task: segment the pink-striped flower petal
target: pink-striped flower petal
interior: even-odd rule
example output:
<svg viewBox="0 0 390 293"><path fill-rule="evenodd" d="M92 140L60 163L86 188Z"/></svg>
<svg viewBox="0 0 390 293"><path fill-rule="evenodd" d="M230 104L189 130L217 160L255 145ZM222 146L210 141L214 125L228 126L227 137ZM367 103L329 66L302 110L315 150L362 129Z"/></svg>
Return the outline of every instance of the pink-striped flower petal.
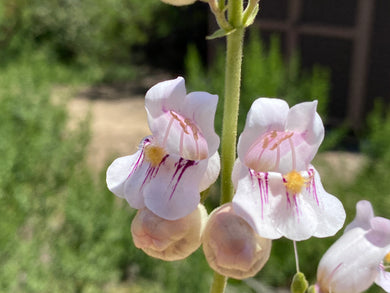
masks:
<svg viewBox="0 0 390 293"><path fill-rule="evenodd" d="M344 233L328 250L321 259L317 272L317 286L321 293L359 293L368 289L375 281L384 288L389 288L388 273L384 271L382 261L390 250L390 220L379 217L374 217L371 204L367 201L360 201L357 205L357 214L355 219L347 228Z"/></svg>

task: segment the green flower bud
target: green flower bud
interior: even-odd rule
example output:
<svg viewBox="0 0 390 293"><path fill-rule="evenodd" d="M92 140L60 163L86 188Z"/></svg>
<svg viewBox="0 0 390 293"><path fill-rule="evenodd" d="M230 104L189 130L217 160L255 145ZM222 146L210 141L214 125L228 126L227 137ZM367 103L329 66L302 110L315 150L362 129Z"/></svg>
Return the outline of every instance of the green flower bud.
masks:
<svg viewBox="0 0 390 293"><path fill-rule="evenodd" d="M299 272L294 275L292 283L290 289L291 289L291 293L305 293L308 287L308 282L306 279L304 274L300 272Z"/></svg>
<svg viewBox="0 0 390 293"><path fill-rule="evenodd" d="M307 293L317 293L317 290L315 285L311 285L308 289Z"/></svg>

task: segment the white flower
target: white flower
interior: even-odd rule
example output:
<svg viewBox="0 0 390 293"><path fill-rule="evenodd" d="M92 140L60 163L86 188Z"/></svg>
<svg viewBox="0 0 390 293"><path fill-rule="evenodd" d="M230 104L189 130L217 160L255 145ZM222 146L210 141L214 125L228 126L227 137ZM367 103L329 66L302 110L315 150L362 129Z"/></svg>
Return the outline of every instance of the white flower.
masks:
<svg viewBox="0 0 390 293"><path fill-rule="evenodd" d="M286 102L279 99L259 98L253 104L248 114L244 131L239 138L238 147L238 158L235 164L232 177L236 190L233 200L233 206L235 211L248 222L259 235L266 238L275 239L284 236L292 240L303 240L312 236L323 237L334 235L343 225L345 218L345 212L341 203L337 198L326 192L322 186L318 172L310 163L317 151L324 137L324 129L322 121L316 111L317 101L298 104L290 109Z"/></svg>
<svg viewBox="0 0 390 293"><path fill-rule="evenodd" d="M217 152L219 144L219 139L214 130L214 118L218 97L205 92L194 92L187 95L183 78L179 78L159 83L151 88L147 93L145 103L149 126L153 135L143 139L139 149L135 154L116 159L109 167L107 171L107 184L109 189L119 197L124 197L133 208L139 209L145 206L158 216L170 220L175 220L190 214L197 206L200 200L199 192L205 190L217 179L220 168L219 156Z"/></svg>
<svg viewBox="0 0 390 293"><path fill-rule="evenodd" d="M329 249L324 255L321 260L317 272L317 288L320 293L357 293L365 291L375 282L387 292L390 292L390 273L385 271L382 261L390 251L390 220L380 217L375 217L370 202L366 201L359 201L356 207L357 210L355 220L347 226L343 234Z"/></svg>

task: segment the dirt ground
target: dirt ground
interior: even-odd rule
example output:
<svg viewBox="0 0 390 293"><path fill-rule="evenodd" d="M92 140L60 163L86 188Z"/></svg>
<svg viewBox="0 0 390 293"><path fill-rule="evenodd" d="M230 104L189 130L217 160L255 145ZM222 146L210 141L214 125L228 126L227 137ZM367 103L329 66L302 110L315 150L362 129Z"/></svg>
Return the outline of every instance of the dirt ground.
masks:
<svg viewBox="0 0 390 293"><path fill-rule="evenodd" d="M134 153L137 149L139 143L143 137L151 134L148 127L146 112L144 106L144 97L148 89L159 81L169 79L165 74L158 74L151 78L142 80L139 84L131 83L127 84L105 85L76 89L73 93L69 100L68 107L70 119L70 127L75 127L79 121L91 114L91 139L88 152L88 163L99 172L105 166L108 160Z"/></svg>
<svg viewBox="0 0 390 293"><path fill-rule="evenodd" d="M72 93L68 105L71 127L77 126L77 122L84 118L89 114L91 115L91 131L92 135L88 153L88 164L98 172L106 165L108 161L120 156L128 155L135 152L139 143L143 137L150 134L147 122L146 114L144 106L144 97L147 90L156 83L171 78L161 74L148 79L143 80L138 84L104 85L78 89ZM328 152L321 154L315 158L314 163L316 167L322 175L334 177L334 179L343 178L344 182L349 182L354 179L357 173L368 160L360 154L344 152Z"/></svg>

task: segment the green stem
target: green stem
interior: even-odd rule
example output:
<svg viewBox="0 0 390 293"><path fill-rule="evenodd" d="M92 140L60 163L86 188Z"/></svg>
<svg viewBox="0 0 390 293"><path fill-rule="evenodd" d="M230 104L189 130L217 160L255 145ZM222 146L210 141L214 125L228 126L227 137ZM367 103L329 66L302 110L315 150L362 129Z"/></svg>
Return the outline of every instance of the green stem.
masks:
<svg viewBox="0 0 390 293"><path fill-rule="evenodd" d="M221 275L215 272L214 271L214 276L213 283L210 289L210 293L215 293L224 292L226 285L227 281L227 277Z"/></svg>
<svg viewBox="0 0 390 293"><path fill-rule="evenodd" d="M225 81L225 92L221 146L221 197L220 201L221 205L231 201L233 196L233 185L231 180L231 176L236 156L237 125L240 93L242 56L244 31L244 28L237 28L235 32L227 36L227 49L226 58Z"/></svg>
<svg viewBox="0 0 390 293"><path fill-rule="evenodd" d="M238 29L239 28L243 26L242 20L243 16L243 0L229 0L228 3L228 18L229 22L233 27Z"/></svg>
<svg viewBox="0 0 390 293"><path fill-rule="evenodd" d="M226 58L225 81L225 93L224 104L223 123L221 143L221 192L220 205L231 201L234 193L233 185L231 180L231 176L236 155L237 126L239 105L241 76L242 56L243 48L244 28L238 27L234 32L227 36L227 49ZM221 275L215 272L213 283L210 290L210 293L223 293L226 287L227 277Z"/></svg>

